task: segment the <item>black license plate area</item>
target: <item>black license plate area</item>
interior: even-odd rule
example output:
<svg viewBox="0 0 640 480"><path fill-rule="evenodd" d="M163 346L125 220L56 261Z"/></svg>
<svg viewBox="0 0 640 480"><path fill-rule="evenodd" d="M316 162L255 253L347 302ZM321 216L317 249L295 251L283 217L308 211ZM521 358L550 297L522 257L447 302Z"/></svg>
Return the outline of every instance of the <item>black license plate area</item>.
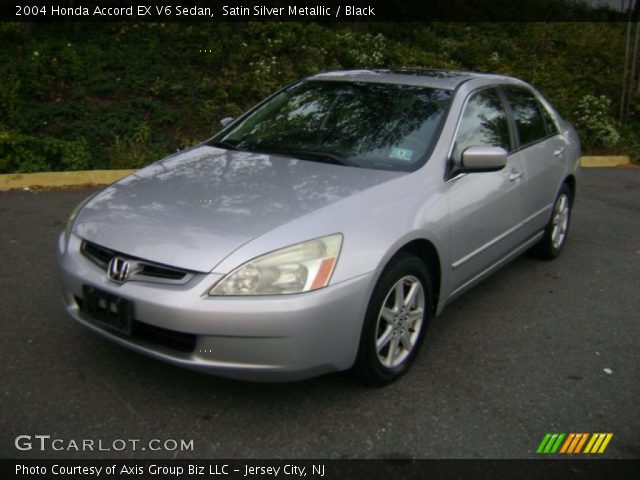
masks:
<svg viewBox="0 0 640 480"><path fill-rule="evenodd" d="M132 331L133 303L127 300L117 296L90 286L83 285L83 295L82 310L90 319L99 324L126 335L131 335Z"/></svg>

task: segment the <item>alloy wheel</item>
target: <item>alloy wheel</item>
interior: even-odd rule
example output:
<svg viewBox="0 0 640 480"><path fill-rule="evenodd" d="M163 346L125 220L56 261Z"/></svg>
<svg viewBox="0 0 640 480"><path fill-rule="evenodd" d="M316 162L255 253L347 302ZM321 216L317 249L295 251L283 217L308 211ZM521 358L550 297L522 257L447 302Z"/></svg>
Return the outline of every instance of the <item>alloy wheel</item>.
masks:
<svg viewBox="0 0 640 480"><path fill-rule="evenodd" d="M387 368L393 368L399 365L409 356L416 345L423 323L425 312L425 294L423 286L419 279L411 275L407 275L398 280L387 294L379 314L376 327L376 349L379 361Z"/></svg>
<svg viewBox="0 0 640 480"><path fill-rule="evenodd" d="M554 248L557 249L562 245L566 237L566 233L568 228L569 216L569 197L565 194L561 194L558 199L555 206L552 221L551 239Z"/></svg>

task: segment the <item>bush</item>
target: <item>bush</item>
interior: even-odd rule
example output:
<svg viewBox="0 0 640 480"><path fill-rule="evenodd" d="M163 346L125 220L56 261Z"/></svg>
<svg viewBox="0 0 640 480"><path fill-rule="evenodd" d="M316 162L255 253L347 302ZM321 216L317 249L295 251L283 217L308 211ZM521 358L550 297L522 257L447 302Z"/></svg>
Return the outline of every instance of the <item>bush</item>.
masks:
<svg viewBox="0 0 640 480"><path fill-rule="evenodd" d="M626 125L620 128L621 135L621 139L619 143L619 152L628 155L634 163L640 163L640 137L637 132L640 132L640 121L637 120Z"/></svg>
<svg viewBox="0 0 640 480"><path fill-rule="evenodd" d="M596 97L592 95L585 95L580 101L575 112L575 122L583 143L588 146L611 148L617 145L620 140L620 134L614 125L609 115L612 103L610 99L603 95Z"/></svg>
<svg viewBox="0 0 640 480"><path fill-rule="evenodd" d="M386 45L387 43L385 36L381 33L374 35L367 33L361 35L357 35L350 31L344 31L336 34L337 49L344 51L344 62L345 66L356 67L379 67L384 65Z"/></svg>
<svg viewBox="0 0 640 480"><path fill-rule="evenodd" d="M90 156L85 140L65 141L49 137L39 138L8 131L0 131L0 171L7 173L52 171L61 170L79 170L88 169L90 162Z"/></svg>
<svg viewBox="0 0 640 480"><path fill-rule="evenodd" d="M620 55L624 50L624 25L615 23L420 23L365 22L361 23L298 23L294 22L222 23L91 22L18 24L0 23L0 172L138 167L193 143L194 139L206 139L219 130L219 118L238 115L274 90L307 75L334 68L378 66L450 68L494 72L520 77L538 87L565 116L579 126L587 150L604 149L609 153L635 151L636 140L632 128L618 128L621 138L618 142L610 104L598 107L601 96L617 100L621 83ZM637 118L640 107L637 102L632 106Z"/></svg>

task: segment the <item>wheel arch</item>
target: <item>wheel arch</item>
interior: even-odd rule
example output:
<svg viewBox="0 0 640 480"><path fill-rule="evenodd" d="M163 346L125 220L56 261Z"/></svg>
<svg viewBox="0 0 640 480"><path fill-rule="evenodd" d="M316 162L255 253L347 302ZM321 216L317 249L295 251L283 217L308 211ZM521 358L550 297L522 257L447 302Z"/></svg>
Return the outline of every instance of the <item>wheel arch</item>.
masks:
<svg viewBox="0 0 640 480"><path fill-rule="evenodd" d="M570 199L572 205L574 201L576 193L576 179L574 175L573 174L569 174L565 179L563 183L567 185L569 189L571 197Z"/></svg>
<svg viewBox="0 0 640 480"><path fill-rule="evenodd" d="M432 276L434 298L432 307L435 314L439 305L440 293L440 289L442 281L442 271L440 257L437 249L432 242L424 238L418 238L409 241L396 250L385 266L389 265L399 253L410 253L421 259L427 266Z"/></svg>

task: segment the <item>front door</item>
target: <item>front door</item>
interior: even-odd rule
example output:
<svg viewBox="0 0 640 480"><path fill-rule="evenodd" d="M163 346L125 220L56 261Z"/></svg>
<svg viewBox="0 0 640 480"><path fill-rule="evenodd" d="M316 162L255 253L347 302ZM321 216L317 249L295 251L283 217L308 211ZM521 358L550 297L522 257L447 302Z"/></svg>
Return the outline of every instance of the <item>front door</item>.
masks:
<svg viewBox="0 0 640 480"><path fill-rule="evenodd" d="M461 165L461 156L465 149L472 146L499 146L510 152L513 145L513 137L502 100L495 89L489 88L471 94L465 105L456 136L451 160L454 166L454 176L447 181L447 192L451 225L450 265L454 290L464 285L526 240L520 228L524 217L524 198L525 172L521 155L510 153L506 167L499 171L471 173L455 176L455 164Z"/></svg>

